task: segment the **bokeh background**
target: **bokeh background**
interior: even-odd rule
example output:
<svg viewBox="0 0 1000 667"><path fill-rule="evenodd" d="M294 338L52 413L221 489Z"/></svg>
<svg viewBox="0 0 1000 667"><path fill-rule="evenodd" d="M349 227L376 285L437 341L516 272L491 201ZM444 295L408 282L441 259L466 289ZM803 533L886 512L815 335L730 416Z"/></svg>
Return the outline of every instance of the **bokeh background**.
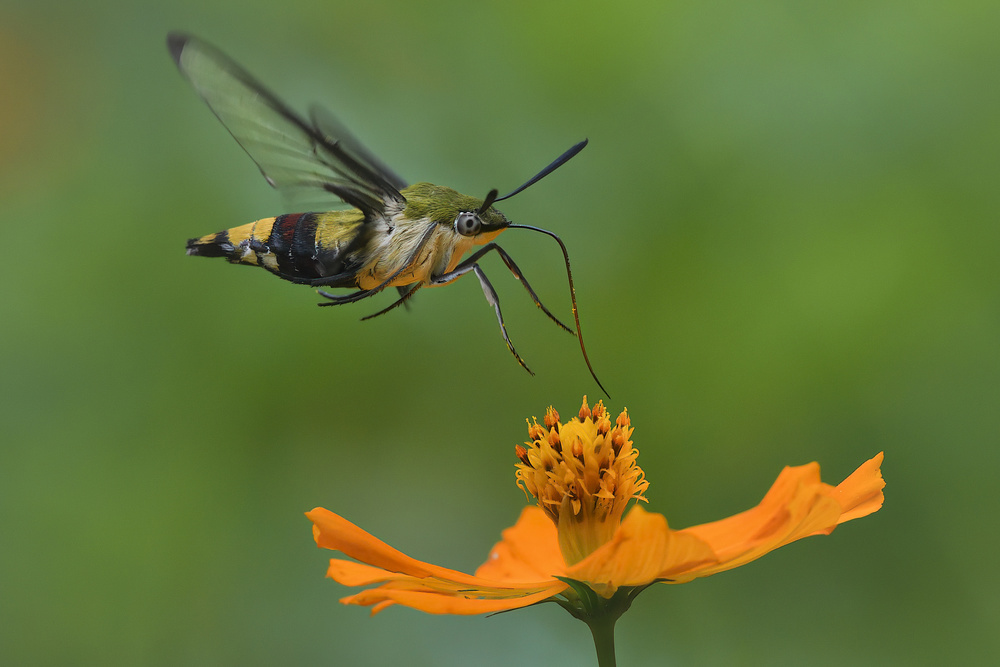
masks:
<svg viewBox="0 0 1000 667"><path fill-rule="evenodd" d="M397 607L375 618L337 600L351 591L323 578L328 554L315 548L304 512L321 504L416 557L467 571L474 569L526 502L513 482L514 446L526 437L524 420L553 404L566 415L599 395L573 339L547 322L494 256L483 263L500 294L512 338L537 375L531 378L510 358L475 279L420 293L411 310L359 323L391 299L321 310L312 291L253 269L183 255L185 239L286 211L251 163L178 74L163 45L167 30L183 29L213 41L299 108L320 101L405 177L450 185L469 194L511 189L583 136L591 145L561 171L500 207L515 221L555 229L571 248L587 347L616 409L629 407L650 485L649 506L680 527L727 516L756 503L783 465L819 461L831 483L885 449L886 505L879 514L785 548L741 569L679 587L659 586L644 592L618 626L620 664L986 664L1000 659L996 478L1000 461L1000 226L1000 6L995 2L671 2L257 1L202 2L6 0L0 10L0 337L0 663L14 665L469 665L595 664L588 629L553 604L487 618L433 617ZM564 272L556 244L539 235L511 230L500 238L553 310L570 318Z"/></svg>

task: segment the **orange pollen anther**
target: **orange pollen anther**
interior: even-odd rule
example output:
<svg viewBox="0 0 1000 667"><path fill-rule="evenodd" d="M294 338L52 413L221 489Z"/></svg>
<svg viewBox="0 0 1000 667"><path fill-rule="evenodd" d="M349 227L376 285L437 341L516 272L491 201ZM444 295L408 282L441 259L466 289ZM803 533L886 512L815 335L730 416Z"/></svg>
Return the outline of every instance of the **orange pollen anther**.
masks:
<svg viewBox="0 0 1000 667"><path fill-rule="evenodd" d="M610 430L611 426L611 422L605 415L601 415L600 420L597 425L598 431L600 433L603 435L607 435ZM598 417L595 410L595 419Z"/></svg>
<svg viewBox="0 0 1000 667"><path fill-rule="evenodd" d="M559 433L555 430L553 430L548 433L548 441L550 445L558 451L561 451L561 441Z"/></svg>
<svg viewBox="0 0 1000 667"><path fill-rule="evenodd" d="M533 424L529 423L528 432L529 432L529 436L532 440L536 440L542 438L544 434L544 429L536 423Z"/></svg>
<svg viewBox="0 0 1000 667"><path fill-rule="evenodd" d="M527 449L520 445L515 446L515 452L518 458L525 464L529 464L527 453Z"/></svg>

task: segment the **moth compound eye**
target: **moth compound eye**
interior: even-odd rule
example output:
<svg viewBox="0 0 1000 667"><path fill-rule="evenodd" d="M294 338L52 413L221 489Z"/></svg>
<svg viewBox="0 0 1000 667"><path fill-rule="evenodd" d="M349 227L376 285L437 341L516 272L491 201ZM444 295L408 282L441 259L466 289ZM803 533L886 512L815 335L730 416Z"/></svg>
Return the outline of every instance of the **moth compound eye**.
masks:
<svg viewBox="0 0 1000 667"><path fill-rule="evenodd" d="M474 212L462 212L456 217L454 225L456 232L463 236L469 237L478 234L482 226L482 223L478 215Z"/></svg>

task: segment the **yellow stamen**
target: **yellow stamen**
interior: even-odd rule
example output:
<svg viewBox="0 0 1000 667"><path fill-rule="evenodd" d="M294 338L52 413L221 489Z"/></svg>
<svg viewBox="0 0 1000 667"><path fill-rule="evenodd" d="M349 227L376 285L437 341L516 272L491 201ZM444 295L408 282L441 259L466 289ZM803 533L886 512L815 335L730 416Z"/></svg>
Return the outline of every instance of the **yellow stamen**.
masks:
<svg viewBox="0 0 1000 667"><path fill-rule="evenodd" d="M646 500L642 495L648 486L643 472L636 463L638 452L632 446L630 421L625 410L618 416L614 428L602 401L589 408L585 396L578 415L565 424L561 423L557 412L551 406L546 413L543 427L534 418L528 425L529 442L515 448L519 461L516 473L517 483L524 491L537 499L539 505L558 527L560 548L568 565L574 565L612 538L620 523L623 514L630 500Z"/></svg>

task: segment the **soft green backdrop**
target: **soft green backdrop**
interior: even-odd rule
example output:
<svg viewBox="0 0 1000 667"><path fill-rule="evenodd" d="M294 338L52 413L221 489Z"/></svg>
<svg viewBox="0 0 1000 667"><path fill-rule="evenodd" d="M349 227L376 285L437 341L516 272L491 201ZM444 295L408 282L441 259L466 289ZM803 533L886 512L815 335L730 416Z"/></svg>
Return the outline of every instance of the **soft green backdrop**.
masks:
<svg viewBox="0 0 1000 667"><path fill-rule="evenodd" d="M323 578L327 554L315 548L303 511L325 505L420 559L473 570L526 501L513 483L514 446L525 438L524 419L552 405L571 415L584 393L599 398L572 339L548 323L494 256L483 263L500 293L512 338L538 376L531 378L511 360L474 279L419 294L411 311L359 323L389 300L319 310L314 293L255 270L183 255L185 239L281 212L281 201L175 70L163 44L168 29L184 29L213 41L299 107L321 101L406 178L449 184L471 195L512 188L582 136L592 144L566 168L501 207L513 220L555 229L570 246L589 351L617 409L629 407L650 485L649 506L679 527L732 514L755 504L783 465L817 460L832 483L885 449L886 506L874 516L783 549L744 568L684 586L648 589L618 626L620 664L984 664L1000 659L997 502L1000 422L1000 4L993 2L532 2L398 1L82 2L7 0L0 10L0 392L0 663L14 665L528 665L595 664L587 628L553 605L485 618L434 617L399 608L375 617L336 601L350 591ZM513 230L500 238L552 308L569 318L564 271L554 242Z"/></svg>

